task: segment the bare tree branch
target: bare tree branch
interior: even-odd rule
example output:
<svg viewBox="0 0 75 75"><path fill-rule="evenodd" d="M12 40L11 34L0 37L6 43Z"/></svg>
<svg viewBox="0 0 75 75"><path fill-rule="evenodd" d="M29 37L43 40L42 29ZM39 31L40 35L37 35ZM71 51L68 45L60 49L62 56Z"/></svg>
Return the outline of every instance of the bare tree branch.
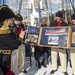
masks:
<svg viewBox="0 0 75 75"><path fill-rule="evenodd" d="M75 12L74 1L73 0L69 0L69 2L70 2L74 12Z"/></svg>
<svg viewBox="0 0 75 75"><path fill-rule="evenodd" d="M20 15L22 4L22 0L20 0L19 5L18 15L19 13Z"/></svg>

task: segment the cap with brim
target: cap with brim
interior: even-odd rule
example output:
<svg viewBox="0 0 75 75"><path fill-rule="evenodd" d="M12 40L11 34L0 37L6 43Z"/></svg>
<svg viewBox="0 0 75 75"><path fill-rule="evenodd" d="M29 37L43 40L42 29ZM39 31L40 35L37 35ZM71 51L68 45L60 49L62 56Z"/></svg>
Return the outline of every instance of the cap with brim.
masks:
<svg viewBox="0 0 75 75"><path fill-rule="evenodd" d="M14 18L14 20L21 21L23 20L22 16L19 14L17 14Z"/></svg>

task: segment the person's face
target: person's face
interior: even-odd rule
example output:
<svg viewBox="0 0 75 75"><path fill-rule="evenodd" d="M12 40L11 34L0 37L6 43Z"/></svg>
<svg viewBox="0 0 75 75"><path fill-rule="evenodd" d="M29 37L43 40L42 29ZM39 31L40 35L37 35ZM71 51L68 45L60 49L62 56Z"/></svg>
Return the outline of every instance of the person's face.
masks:
<svg viewBox="0 0 75 75"><path fill-rule="evenodd" d="M46 24L47 20L46 22L46 19L42 19L42 24Z"/></svg>
<svg viewBox="0 0 75 75"><path fill-rule="evenodd" d="M9 26L12 26L14 21L13 18L9 18L11 19L6 19L6 23L7 22Z"/></svg>
<svg viewBox="0 0 75 75"><path fill-rule="evenodd" d="M71 21L74 26L75 24L75 20L72 19Z"/></svg>
<svg viewBox="0 0 75 75"><path fill-rule="evenodd" d="M54 20L59 21L61 20L61 18L56 16L54 19Z"/></svg>
<svg viewBox="0 0 75 75"><path fill-rule="evenodd" d="M21 21L13 20L15 21L13 22L17 25L19 25L23 22Z"/></svg>

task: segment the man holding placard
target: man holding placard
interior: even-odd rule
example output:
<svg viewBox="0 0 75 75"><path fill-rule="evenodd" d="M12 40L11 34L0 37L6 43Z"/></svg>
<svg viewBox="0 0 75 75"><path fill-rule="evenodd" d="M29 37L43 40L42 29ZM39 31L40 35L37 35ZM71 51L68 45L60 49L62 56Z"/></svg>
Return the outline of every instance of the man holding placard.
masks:
<svg viewBox="0 0 75 75"><path fill-rule="evenodd" d="M59 54L61 64L62 70L64 74L64 75L68 75L66 68L67 66L66 61L67 63L66 56L66 49L62 48L51 48L51 52L52 66L52 71L49 73L51 74L55 73L57 70L57 55ZM62 18L63 18L63 15L61 11L58 11L56 14L56 16L54 20L50 25L50 27L56 27L67 26L67 23L64 22ZM64 63L64 64L63 65L63 63Z"/></svg>

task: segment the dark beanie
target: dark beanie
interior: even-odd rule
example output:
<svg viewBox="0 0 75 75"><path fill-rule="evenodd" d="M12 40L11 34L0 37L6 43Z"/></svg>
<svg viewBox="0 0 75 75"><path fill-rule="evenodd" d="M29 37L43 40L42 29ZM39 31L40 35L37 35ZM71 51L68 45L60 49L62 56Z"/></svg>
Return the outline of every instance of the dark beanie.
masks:
<svg viewBox="0 0 75 75"><path fill-rule="evenodd" d="M14 18L14 20L21 21L23 20L22 16L19 14L17 14Z"/></svg>
<svg viewBox="0 0 75 75"><path fill-rule="evenodd" d="M63 18L63 15L61 11L58 11L56 14L57 17Z"/></svg>
<svg viewBox="0 0 75 75"><path fill-rule="evenodd" d="M71 15L71 19L74 19L75 21L75 13Z"/></svg>
<svg viewBox="0 0 75 75"><path fill-rule="evenodd" d="M6 5L2 5L1 7L0 5L0 23L5 21L7 19L14 18L15 16L14 12Z"/></svg>

